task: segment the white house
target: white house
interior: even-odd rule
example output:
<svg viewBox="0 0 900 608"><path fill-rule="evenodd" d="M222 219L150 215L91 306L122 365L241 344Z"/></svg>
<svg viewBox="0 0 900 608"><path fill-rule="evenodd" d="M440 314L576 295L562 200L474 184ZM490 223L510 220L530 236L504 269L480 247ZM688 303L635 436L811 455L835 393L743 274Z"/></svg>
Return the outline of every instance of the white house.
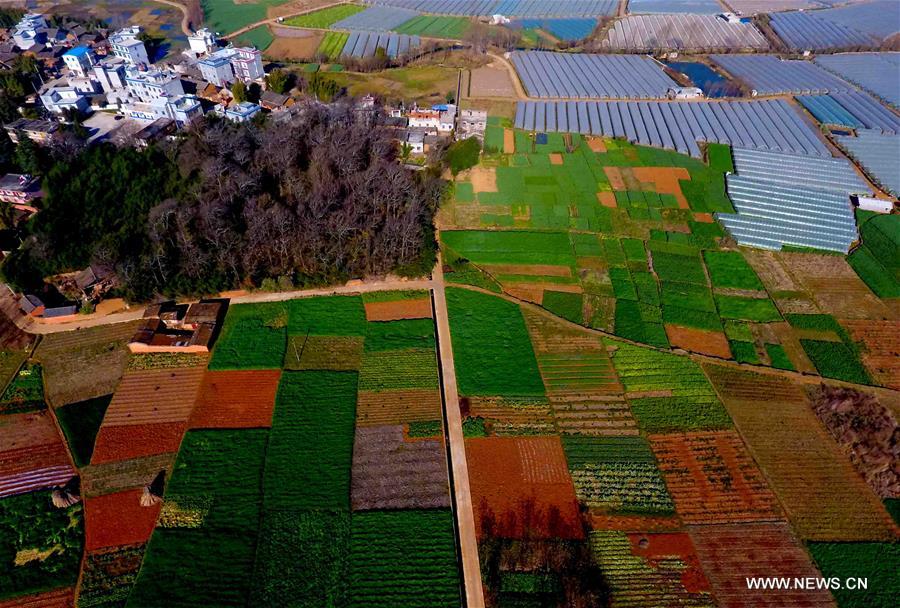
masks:
<svg viewBox="0 0 900 608"><path fill-rule="evenodd" d="M858 205L860 209L880 213L890 213L893 211L894 205L893 201L860 195L855 197Z"/></svg>
<svg viewBox="0 0 900 608"><path fill-rule="evenodd" d="M74 109L80 112L86 112L90 107L90 103L88 97L79 91L72 87L55 86L50 88L44 93L40 95L40 99L48 111L58 114L62 114L66 110Z"/></svg>
<svg viewBox="0 0 900 608"><path fill-rule="evenodd" d="M487 112L483 110L464 109L460 111L459 122L459 127L457 137L463 139L474 136L481 140L483 140L487 122Z"/></svg>
<svg viewBox="0 0 900 608"><path fill-rule="evenodd" d="M439 115L438 131L441 133L450 133L455 129L455 125L457 109L456 106L451 104L446 107L446 109L441 109Z"/></svg>
<svg viewBox="0 0 900 608"><path fill-rule="evenodd" d="M94 64L94 57L92 51L87 46L77 46L65 52L62 57L64 62L68 69L78 77L86 77Z"/></svg>
<svg viewBox="0 0 900 608"><path fill-rule="evenodd" d="M30 48L36 44L44 44L47 39L47 31L48 25L42 14L29 13L24 15L18 24L14 27L13 34L13 39L15 43L20 49L25 50Z"/></svg>
<svg viewBox="0 0 900 608"><path fill-rule="evenodd" d="M670 99L688 99L703 98L703 92L700 88L694 87L679 87L670 87L667 92L667 97Z"/></svg>
<svg viewBox="0 0 900 608"><path fill-rule="evenodd" d="M223 87L238 80L249 82L262 78L264 74L261 52L251 47L230 47L211 53L207 57L197 62L202 76L205 80L219 87Z"/></svg>
<svg viewBox="0 0 900 608"><path fill-rule="evenodd" d="M179 76L172 72L160 70L139 70L135 68L127 68L125 78L125 88L131 96L142 102L151 102L162 97L173 98L185 93Z"/></svg>
<svg viewBox="0 0 900 608"><path fill-rule="evenodd" d="M135 25L130 27L119 30L109 37L109 42L114 55L122 58L131 65L150 65L150 60L145 45L138 37L142 32L142 27Z"/></svg>
<svg viewBox="0 0 900 608"><path fill-rule="evenodd" d="M261 107L259 105L246 101L238 103L226 107L221 104L217 105L213 110L218 114L226 118L235 122L246 122L252 119L255 115L261 111Z"/></svg>
<svg viewBox="0 0 900 608"><path fill-rule="evenodd" d="M117 90L121 90L125 88L126 62L122 58L116 57L110 57L99 63L95 64L93 69L95 78L100 84L103 91L108 93Z"/></svg>
<svg viewBox="0 0 900 608"><path fill-rule="evenodd" d="M201 28L188 37L189 48L193 52L199 55L207 54L215 49L217 45L217 39L214 33L206 28Z"/></svg>
<svg viewBox="0 0 900 608"><path fill-rule="evenodd" d="M441 123L441 119L440 112L436 110L414 110L408 113L408 126L412 129L422 129L437 130Z"/></svg>

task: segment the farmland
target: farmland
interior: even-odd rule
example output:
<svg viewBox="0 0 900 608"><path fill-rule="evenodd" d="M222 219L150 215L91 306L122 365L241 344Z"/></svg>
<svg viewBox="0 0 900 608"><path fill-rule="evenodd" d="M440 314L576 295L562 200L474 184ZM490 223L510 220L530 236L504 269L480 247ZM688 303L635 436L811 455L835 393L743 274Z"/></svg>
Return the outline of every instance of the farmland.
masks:
<svg viewBox="0 0 900 608"><path fill-rule="evenodd" d="M362 11L363 7L351 4L342 4L330 7L286 19L284 23L289 26L324 29L343 19Z"/></svg>

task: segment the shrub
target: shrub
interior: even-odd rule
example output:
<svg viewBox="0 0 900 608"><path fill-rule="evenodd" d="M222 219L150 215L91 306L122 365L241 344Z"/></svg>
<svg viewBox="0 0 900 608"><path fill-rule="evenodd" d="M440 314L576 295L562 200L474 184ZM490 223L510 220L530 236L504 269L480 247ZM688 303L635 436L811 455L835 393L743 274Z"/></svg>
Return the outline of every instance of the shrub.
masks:
<svg viewBox="0 0 900 608"><path fill-rule="evenodd" d="M474 137L470 137L462 141L457 141L450 145L445 154L444 161L451 171L453 175L455 175L478 164L481 145L478 139Z"/></svg>

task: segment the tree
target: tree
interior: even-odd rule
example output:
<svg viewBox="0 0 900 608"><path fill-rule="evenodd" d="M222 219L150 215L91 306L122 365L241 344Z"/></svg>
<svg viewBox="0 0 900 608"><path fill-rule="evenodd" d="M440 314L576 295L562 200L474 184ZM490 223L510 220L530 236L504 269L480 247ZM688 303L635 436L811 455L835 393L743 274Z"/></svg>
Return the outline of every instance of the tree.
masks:
<svg viewBox="0 0 900 608"><path fill-rule="evenodd" d="M41 174L44 164L42 151L37 144L33 141L24 132L18 132L18 143L15 154L15 161L22 173L34 175Z"/></svg>
<svg viewBox="0 0 900 608"><path fill-rule="evenodd" d="M289 78L287 73L283 70L279 68L274 68L266 77L266 83L267 89L275 93L282 94L286 93L289 88Z"/></svg>
<svg viewBox="0 0 900 608"><path fill-rule="evenodd" d="M448 148L444 157L444 161L454 175L464 170L477 165L481 148L479 140L473 136L465 140L455 142Z"/></svg>
<svg viewBox="0 0 900 608"><path fill-rule="evenodd" d="M232 86L230 90L235 102L240 103L248 100L248 93L246 85L241 80L237 80Z"/></svg>

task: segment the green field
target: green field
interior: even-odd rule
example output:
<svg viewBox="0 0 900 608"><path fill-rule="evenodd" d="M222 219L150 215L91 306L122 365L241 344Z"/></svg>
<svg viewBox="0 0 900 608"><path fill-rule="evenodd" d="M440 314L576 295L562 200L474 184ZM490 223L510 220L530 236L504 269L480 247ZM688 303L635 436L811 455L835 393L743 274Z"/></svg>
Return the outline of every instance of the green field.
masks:
<svg viewBox="0 0 900 608"><path fill-rule="evenodd" d="M860 225L861 246L852 252L847 260L874 293L883 298L900 298L900 224L900 215L878 215L866 218L858 213Z"/></svg>
<svg viewBox="0 0 900 608"><path fill-rule="evenodd" d="M248 25L266 19L268 7L280 6L290 0L254 0L245 2L232 0L201 0L204 18L204 25L224 35L229 34Z"/></svg>
<svg viewBox="0 0 900 608"><path fill-rule="evenodd" d="M839 589L832 592L841 608L876 608L895 606L900 593L900 579L896 576L900 568L900 546L896 543L836 543L812 542L807 546L824 578L836 577L843 582L850 578L867 578L867 586L866 590L854 589Z"/></svg>
<svg viewBox="0 0 900 608"><path fill-rule="evenodd" d="M472 24L471 20L465 17L422 15L413 18L393 29L398 33L428 37L454 39L462 39Z"/></svg>
<svg viewBox="0 0 900 608"><path fill-rule="evenodd" d="M455 366L460 394L465 395L544 395L544 389L535 356L520 308L515 304L496 297L459 288L447 288L446 294L449 313Z"/></svg>
<svg viewBox="0 0 900 608"><path fill-rule="evenodd" d="M716 287L755 290L763 290L764 288L758 276L739 251L705 251L703 255L712 285Z"/></svg>
<svg viewBox="0 0 900 608"><path fill-rule="evenodd" d="M213 355L209 365L210 369L252 369L281 368L286 346L288 318L287 310L283 303L267 303L265 304L237 304L230 307L221 332L213 351Z"/></svg>
<svg viewBox="0 0 900 608"><path fill-rule="evenodd" d="M262 25L246 32L235 39L235 43L244 46L252 46L262 51L266 50L275 38L268 26Z"/></svg>
<svg viewBox="0 0 900 608"><path fill-rule="evenodd" d="M317 54L322 54L330 61L337 60L340 56L343 49L349 37L349 34L340 32L327 32L323 38L317 50Z"/></svg>
<svg viewBox="0 0 900 608"><path fill-rule="evenodd" d="M305 14L287 18L284 22L285 25L308 28L325 29L337 22L348 17L365 10L364 6L351 4L342 4L335 6L326 8Z"/></svg>
<svg viewBox="0 0 900 608"><path fill-rule="evenodd" d="M104 416L112 397L111 395L82 402L66 405L56 409L56 415L60 426L66 438L76 465L80 467L89 464L97 434Z"/></svg>

